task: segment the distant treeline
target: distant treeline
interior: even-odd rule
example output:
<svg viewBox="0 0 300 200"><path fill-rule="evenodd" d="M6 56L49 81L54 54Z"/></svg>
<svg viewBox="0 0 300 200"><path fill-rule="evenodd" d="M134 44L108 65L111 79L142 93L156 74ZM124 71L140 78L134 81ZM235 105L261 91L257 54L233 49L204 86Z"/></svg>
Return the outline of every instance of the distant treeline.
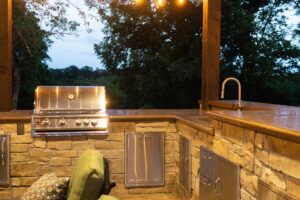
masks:
<svg viewBox="0 0 300 200"><path fill-rule="evenodd" d="M151 91L147 90L143 91L143 89L138 90L135 86L129 83L125 85L122 84L122 78L126 74L114 75L106 70L102 69L96 69L86 66L79 68L73 65L63 69L48 69L48 80L42 84L44 85L83 86L91 85L100 86L106 86L108 104L108 108L197 108L197 96L200 97L200 91L201 85L196 83L195 87L199 87L198 94L195 92L195 99L188 99L184 100L187 96L184 94L178 94L178 96L182 95L182 98L176 99L178 97L169 96L165 91L169 88L155 88ZM258 90L254 95L244 90L242 91L244 100L292 105L300 106L300 72L294 73L286 77L276 78L273 83L270 82L269 88L264 90ZM32 109L33 98L34 92L34 88L21 87L19 106L23 109ZM233 84L229 84L226 88L226 97L230 99L237 99L236 86ZM134 102L128 102L128 97L126 93L127 90L133 91L137 91ZM152 99L152 96L159 96L163 99L156 105L151 104L147 99ZM189 86L184 83L179 83L183 86L177 91L184 90L191 92ZM171 106L165 102L174 102ZM259 81L255 87L259 87ZM192 102L189 104L185 104L185 102ZM138 107L135 105L144 105ZM226 77L222 77L223 80ZM26 99L24 97L26 93Z"/></svg>
<svg viewBox="0 0 300 200"><path fill-rule="evenodd" d="M15 108L24 109L32 109L33 103L34 90L37 85L104 85L107 89L108 108L198 108L198 101L201 97L202 26L202 1L188 0L184 6L179 7L170 1L161 9L152 6L151 1L145 1L141 6L133 6L132 0L117 1L109 0L92 0L84 2L91 8L97 7L99 20L104 24L102 40L94 44L94 51L104 69L93 69L87 66L83 67L71 66L64 69L49 69L46 63L50 58L48 54L48 49L52 42L51 36L60 36L69 31L76 31L77 23L69 20L64 17L67 1L54 0L54 6L47 1L35 1L13 0L13 11L14 31L13 40L14 102ZM253 101L300 106L300 50L299 45L300 37L300 24L292 31L286 19L285 12L290 8L295 10L296 14L300 15L299 0L266 0L262 1L252 0L222 0L220 59L220 81L232 76L238 78L242 85L242 99ZM226 88L225 99L237 99L237 93L235 84L230 82ZM47 16L50 24L50 31L43 30L40 26L40 19ZM43 17L38 15L43 11L47 11Z"/></svg>

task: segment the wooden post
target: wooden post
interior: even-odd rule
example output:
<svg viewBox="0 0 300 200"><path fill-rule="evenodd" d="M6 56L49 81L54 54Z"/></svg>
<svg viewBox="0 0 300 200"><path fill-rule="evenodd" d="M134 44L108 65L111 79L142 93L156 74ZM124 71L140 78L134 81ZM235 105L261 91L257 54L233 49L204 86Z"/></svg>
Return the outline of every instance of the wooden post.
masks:
<svg viewBox="0 0 300 200"><path fill-rule="evenodd" d="M220 42L221 10L221 0L203 0L203 24L202 47L202 107L207 110L207 104L209 100L219 100L219 93L220 55Z"/></svg>
<svg viewBox="0 0 300 200"><path fill-rule="evenodd" d="M12 6L12 0L0 0L0 111L10 111L12 108L12 9L11 4Z"/></svg>

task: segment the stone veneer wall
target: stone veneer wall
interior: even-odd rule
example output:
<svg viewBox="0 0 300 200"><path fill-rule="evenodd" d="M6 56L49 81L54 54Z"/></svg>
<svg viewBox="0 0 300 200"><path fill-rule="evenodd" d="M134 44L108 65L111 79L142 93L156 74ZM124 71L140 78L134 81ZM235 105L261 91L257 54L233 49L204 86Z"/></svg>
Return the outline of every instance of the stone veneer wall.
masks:
<svg viewBox="0 0 300 200"><path fill-rule="evenodd" d="M183 199L198 199L199 195L199 176L198 172L200 163L200 146L202 145L207 147L216 153L236 163L241 165L240 181L241 185L241 200L255 200L257 196L258 186L258 177L266 182L300 198L300 143L296 143L267 135L267 134L229 124L224 122L213 120L212 124L215 130L215 135L211 135L186 125L180 122L168 121L149 121L115 122L110 123L110 132L109 136L105 138L98 136L64 137L46 137L32 138L30 134L30 124L25 124L25 135L16 135L16 124L0 124L0 134L7 133L11 134L11 188L0 188L0 199L15 198L20 198L26 189L39 177L48 172L54 172L59 176L70 176L78 158L85 149L93 148L99 150L111 161L112 175L111 179L117 183L117 187L112 190L111 194L118 196L126 194L153 193L162 193L175 192ZM165 187L128 189L124 188L124 131L132 132L137 131L165 131ZM191 140L192 175L192 193L186 191L179 183L179 148L178 146L180 134Z"/></svg>
<svg viewBox="0 0 300 200"><path fill-rule="evenodd" d="M118 184L111 192L112 195L121 196L119 195L146 193L160 193L175 192L175 182L177 181L176 170L176 155L175 150L178 149L177 134L177 130L174 121L165 121L153 122L136 121L132 122L110 122L109 137L97 136L83 136L61 137L43 137L31 138L31 124L25 124L25 135L16 135L17 124L0 124L0 134L9 133L10 137L11 181L11 186L8 188L0 188L0 199L21 198L23 194L29 186L41 176L46 173L50 172L54 172L59 176L71 176L73 170L76 164L77 159L85 149L97 149L102 152L104 156L110 160L112 172L111 179ZM165 131L165 187L145 188L128 189L124 188L124 131L128 132L141 131Z"/></svg>
<svg viewBox="0 0 300 200"><path fill-rule="evenodd" d="M300 143L290 141L274 137L263 133L229 124L221 121L213 120L212 124L215 130L214 136L208 134L180 123L177 123L178 134L191 139L192 165L192 177L193 199L198 199L199 193L199 179L198 170L200 163L200 146L202 145L207 147L219 155L224 157L241 166L240 174L241 192L240 190L241 200L254 200L257 198L258 186L258 180L259 178L271 185L272 185L300 199ZM187 192L179 186L176 189L177 194L180 195L188 196Z"/></svg>

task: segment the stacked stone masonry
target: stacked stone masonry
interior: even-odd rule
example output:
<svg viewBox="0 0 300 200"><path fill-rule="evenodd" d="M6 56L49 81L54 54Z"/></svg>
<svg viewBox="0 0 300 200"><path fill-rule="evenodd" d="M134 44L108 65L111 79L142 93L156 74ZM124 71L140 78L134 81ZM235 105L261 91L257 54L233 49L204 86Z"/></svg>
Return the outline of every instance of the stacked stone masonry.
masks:
<svg viewBox="0 0 300 200"><path fill-rule="evenodd" d="M111 122L108 136L83 136L61 137L43 137L31 138L31 124L25 124L25 135L16 135L17 124L0 124L0 134L10 133L11 184L9 188L0 188L0 199L21 198L26 189L43 174L50 172L54 172L59 176L71 176L73 170L76 164L77 159L85 149L96 149L102 152L104 156L110 160L112 172L110 179L118 184L112 191L111 194L117 196L136 194L161 193L175 193L182 199L198 199L199 195L199 186L200 146L202 145L212 150L217 154L222 156L241 166L240 180L241 186L240 196L242 200L255 200L257 196L259 178L270 184L279 188L299 198L300 198L300 144L271 136L241 127L235 126L224 122L213 120L212 124L214 128L214 135L200 131L181 122L170 121L145 121ZM124 132L140 132L142 131L165 132L165 186L163 187L129 189L124 187ZM192 184L191 183L192 191L186 191L179 183L179 136L181 135L191 140L191 159L192 168L191 172Z"/></svg>
<svg viewBox="0 0 300 200"><path fill-rule="evenodd" d="M96 149L102 152L105 158L109 159L112 171L111 176L111 180L117 183L117 187L112 190L111 194L116 196L132 194L157 193L174 193L175 189L176 176L175 149L177 149L177 131L174 121L152 122L136 121L138 122L110 122L109 136L83 136L61 137L43 137L31 138L31 124L25 124L25 135L16 135L17 124L0 124L0 134L10 134L10 141L11 181L11 186L8 188L0 188L0 199L9 199L13 198L20 199L28 187L41 176L46 173L55 172L58 177L71 176L78 158L85 149ZM124 186L124 132L134 132L137 131L152 131L156 132L165 131L165 187L126 189Z"/></svg>

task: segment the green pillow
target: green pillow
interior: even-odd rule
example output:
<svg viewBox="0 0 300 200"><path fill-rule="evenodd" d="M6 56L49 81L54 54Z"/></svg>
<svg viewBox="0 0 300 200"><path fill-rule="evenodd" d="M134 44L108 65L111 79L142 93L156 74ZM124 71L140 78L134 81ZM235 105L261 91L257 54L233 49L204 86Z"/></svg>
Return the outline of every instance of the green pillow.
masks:
<svg viewBox="0 0 300 200"><path fill-rule="evenodd" d="M67 199L70 200L96 200L99 198L104 182L104 163L102 154L96 150L86 150L80 157L77 162L76 166L72 174L71 179L69 185Z"/></svg>

